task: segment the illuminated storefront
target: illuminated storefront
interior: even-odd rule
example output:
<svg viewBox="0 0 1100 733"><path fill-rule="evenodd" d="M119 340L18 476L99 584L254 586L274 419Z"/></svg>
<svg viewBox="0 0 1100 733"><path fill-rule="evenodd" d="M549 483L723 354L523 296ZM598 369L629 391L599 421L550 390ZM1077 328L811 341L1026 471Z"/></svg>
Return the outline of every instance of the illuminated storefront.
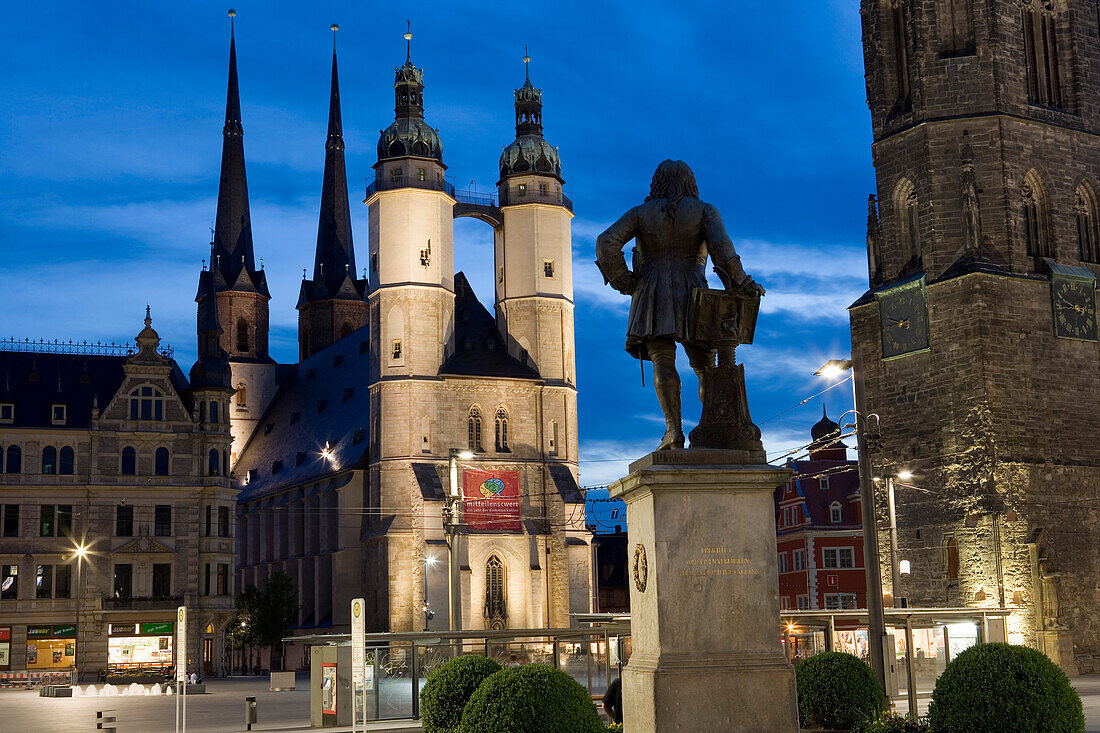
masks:
<svg viewBox="0 0 1100 733"><path fill-rule="evenodd" d="M4 626L0 628L0 670L8 670L11 668L10 659L11 632L11 626Z"/></svg>
<svg viewBox="0 0 1100 733"><path fill-rule="evenodd" d="M75 666L76 648L76 625L43 625L43 626L27 626L26 666L28 670L57 669L71 668Z"/></svg>
<svg viewBox="0 0 1100 733"><path fill-rule="evenodd" d="M109 623L108 656L108 672L149 672L162 671L171 668L174 626L172 622Z"/></svg>

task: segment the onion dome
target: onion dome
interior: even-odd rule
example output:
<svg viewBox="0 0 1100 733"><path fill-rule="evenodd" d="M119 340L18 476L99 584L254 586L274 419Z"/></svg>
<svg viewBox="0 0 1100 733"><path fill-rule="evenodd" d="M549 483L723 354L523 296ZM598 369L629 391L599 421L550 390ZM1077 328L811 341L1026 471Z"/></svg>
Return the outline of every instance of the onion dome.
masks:
<svg viewBox="0 0 1100 733"><path fill-rule="evenodd" d="M504 148L500 160L500 175L502 179L508 176L520 174L544 174L552 176L561 181L561 163L558 151L543 138L541 90L533 86L530 80L528 71L524 85L515 91L516 139ZM529 65L530 57L524 56L525 65Z"/></svg>
<svg viewBox="0 0 1100 733"><path fill-rule="evenodd" d="M823 417L811 429L811 437L812 439L811 450L816 450L834 448L838 448L842 449L846 448L845 444L840 440L840 428L839 424L829 418L823 405Z"/></svg>
<svg viewBox="0 0 1100 733"><path fill-rule="evenodd" d="M411 63L411 31L404 34L407 41L407 61L395 70L395 120L389 127L381 131L377 149L379 160L410 156L436 159L442 164L442 143L437 130L429 126L423 119L423 70Z"/></svg>

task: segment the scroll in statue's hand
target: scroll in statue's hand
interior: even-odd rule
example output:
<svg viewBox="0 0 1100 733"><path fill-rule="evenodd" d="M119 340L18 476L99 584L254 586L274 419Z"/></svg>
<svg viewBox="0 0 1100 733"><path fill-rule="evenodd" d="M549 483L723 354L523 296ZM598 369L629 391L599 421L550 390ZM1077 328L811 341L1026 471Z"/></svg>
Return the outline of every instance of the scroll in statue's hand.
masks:
<svg viewBox="0 0 1100 733"><path fill-rule="evenodd" d="M636 288L638 283L636 275L631 270L626 270L614 278L610 283L612 288L625 295L632 295Z"/></svg>

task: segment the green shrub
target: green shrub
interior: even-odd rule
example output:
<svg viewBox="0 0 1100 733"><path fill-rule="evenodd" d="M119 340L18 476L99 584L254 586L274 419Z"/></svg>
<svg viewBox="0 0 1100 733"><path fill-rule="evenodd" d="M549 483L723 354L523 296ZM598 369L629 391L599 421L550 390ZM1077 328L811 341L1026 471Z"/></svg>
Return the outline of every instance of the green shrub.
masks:
<svg viewBox="0 0 1100 733"><path fill-rule="evenodd" d="M423 731L427 733L451 733L458 727L464 709L470 698L484 680L503 668L497 662L482 656L467 655L452 659L438 666L429 676L422 690L420 699Z"/></svg>
<svg viewBox="0 0 1100 733"><path fill-rule="evenodd" d="M824 652L799 662L795 669L800 725L804 727L846 729L865 719L875 717L886 708L885 696L869 666L852 655L838 652Z"/></svg>
<svg viewBox="0 0 1100 733"><path fill-rule="evenodd" d="M610 723L607 728L607 733L623 733L623 723Z"/></svg>
<svg viewBox="0 0 1100 733"><path fill-rule="evenodd" d="M1081 699L1071 686L1065 673L1039 651L1027 647L998 643L976 645L958 655L946 668L937 681L929 708L928 720L935 733L970 733L974 731L997 731L1001 733L1084 733L1085 726Z"/></svg>
<svg viewBox="0 0 1100 733"><path fill-rule="evenodd" d="M875 717L869 718L857 724L853 729L853 733L929 733L930 728L926 720L919 717L915 718L907 714L903 715L892 711L887 711Z"/></svg>
<svg viewBox="0 0 1100 733"><path fill-rule="evenodd" d="M488 677L471 697L462 715L458 733L606 733L606 727L602 722L588 692L568 675L552 667L534 664L526 666L507 668Z"/></svg>

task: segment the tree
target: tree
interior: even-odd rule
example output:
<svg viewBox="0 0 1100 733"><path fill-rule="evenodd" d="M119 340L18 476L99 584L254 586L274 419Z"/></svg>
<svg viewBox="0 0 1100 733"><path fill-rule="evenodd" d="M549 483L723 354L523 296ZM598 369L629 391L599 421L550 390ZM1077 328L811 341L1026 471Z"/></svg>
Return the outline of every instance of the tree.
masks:
<svg viewBox="0 0 1100 733"><path fill-rule="evenodd" d="M247 585L241 593L237 594L234 601L235 611L234 615L226 628L225 637L227 647L241 652L241 668L250 668L251 664L245 665L244 649L249 648L249 660L251 660L251 649L257 644L257 630L261 604L261 594L254 585Z"/></svg>
<svg viewBox="0 0 1100 733"><path fill-rule="evenodd" d="M256 644L270 648L272 661L278 649L278 657L281 663L283 647L282 639L288 635L292 624L296 623L300 606L298 602L297 591L293 581L285 572L275 571L267 576L258 595L259 606L255 626Z"/></svg>

